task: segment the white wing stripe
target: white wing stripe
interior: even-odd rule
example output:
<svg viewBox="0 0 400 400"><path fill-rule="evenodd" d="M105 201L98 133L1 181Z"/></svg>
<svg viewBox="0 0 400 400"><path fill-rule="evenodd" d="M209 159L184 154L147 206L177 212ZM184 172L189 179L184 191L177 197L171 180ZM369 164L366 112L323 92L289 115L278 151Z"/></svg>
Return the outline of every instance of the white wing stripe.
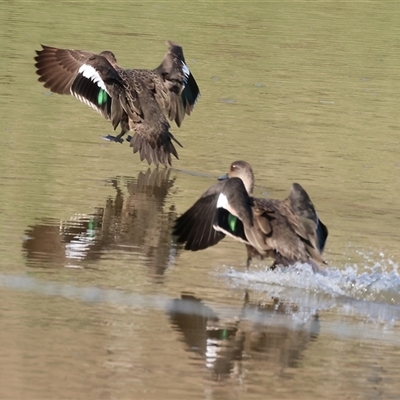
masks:
<svg viewBox="0 0 400 400"><path fill-rule="evenodd" d="M82 74L85 78L89 79L93 82L97 84L101 89L106 90L105 84L104 83L97 71L91 66L87 64L83 64L79 69L78 72Z"/></svg>
<svg viewBox="0 0 400 400"><path fill-rule="evenodd" d="M182 71L184 75L184 84L186 85L188 81L188 79L190 75L190 71L186 64L182 61Z"/></svg>
<svg viewBox="0 0 400 400"><path fill-rule="evenodd" d="M221 232L230 237L238 241L246 244L250 244L250 242L245 240L238 236L236 236L220 227L217 225L213 225L214 230Z"/></svg>
<svg viewBox="0 0 400 400"><path fill-rule="evenodd" d="M222 193L220 193L217 203L217 208L222 208L226 210L231 214L237 217L238 217L237 213L231 206L226 196Z"/></svg>
<svg viewBox="0 0 400 400"><path fill-rule="evenodd" d="M218 198L217 204L217 208L222 208L227 209L227 207L229 204L226 196L222 193L221 193Z"/></svg>

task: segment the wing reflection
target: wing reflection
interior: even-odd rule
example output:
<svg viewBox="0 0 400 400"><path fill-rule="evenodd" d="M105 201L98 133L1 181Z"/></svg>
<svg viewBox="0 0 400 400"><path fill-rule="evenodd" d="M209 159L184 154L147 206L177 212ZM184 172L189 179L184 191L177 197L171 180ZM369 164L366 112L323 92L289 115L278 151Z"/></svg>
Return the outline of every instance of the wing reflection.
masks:
<svg viewBox="0 0 400 400"><path fill-rule="evenodd" d="M28 261L28 265L35 266L41 265L46 266L50 265L57 266L79 266L79 261L88 260L94 260L100 257L101 244L98 238L98 233L101 229L102 213L102 209L98 209L95 213L86 215L76 215L68 221L61 221L46 218L39 221L39 223L29 227L25 232L23 247Z"/></svg>
<svg viewBox="0 0 400 400"><path fill-rule="evenodd" d="M153 170L148 169L145 173L140 172L136 179L127 181L125 189L120 187L120 179L116 178L111 181L116 191L115 197L107 199L104 207L97 207L92 214L75 214L67 221L43 219L36 224L27 228L23 244L23 248L30 266L59 266L82 267L84 262L98 260L105 252L109 255L111 250L117 251L136 252L143 257L143 262L150 267L154 275L162 275L175 256L176 249L171 240L171 229L176 217L174 205L165 210L165 200L176 179L170 177L171 169Z"/></svg>
<svg viewBox="0 0 400 400"><path fill-rule="evenodd" d="M305 350L310 342L317 339L320 330L318 315L310 315L306 323L294 322L293 316L299 312L296 305L273 299L263 304L251 303L246 292L243 309L238 320L234 322L223 322L213 310L199 299L189 294L182 294L181 298L173 301L168 311L173 327L183 334L183 340L191 351L202 357L205 362L205 366L212 371L213 379L219 380L229 377L235 377L242 378L254 371L258 372L267 371L279 374L285 374L288 368L297 368Z"/></svg>

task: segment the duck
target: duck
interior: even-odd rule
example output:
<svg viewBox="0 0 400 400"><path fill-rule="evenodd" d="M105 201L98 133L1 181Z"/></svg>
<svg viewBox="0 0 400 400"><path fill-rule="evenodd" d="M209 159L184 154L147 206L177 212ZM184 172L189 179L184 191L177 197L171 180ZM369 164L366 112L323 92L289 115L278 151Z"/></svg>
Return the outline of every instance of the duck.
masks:
<svg viewBox="0 0 400 400"><path fill-rule="evenodd" d="M254 183L254 175L251 165L245 161L239 159L231 164L228 174L224 175L220 180L205 191L201 196L189 209L176 219L173 229L173 234L178 244L184 245L184 249L194 251L202 250L215 245L227 236L245 244L247 251L247 269L251 264L252 260L255 256L262 260L267 257L272 258L273 262L271 269L281 266L285 267L298 262L311 265L313 271L323 273L324 269L319 266L327 263L322 257L328 235L328 229L319 218L310 197L302 186L297 183L293 183L288 197L283 200L264 198L257 198L253 196Z"/></svg>
<svg viewBox="0 0 400 400"><path fill-rule="evenodd" d="M42 50L36 50L35 65L39 81L52 92L59 94L70 94L108 119L115 130L119 125L122 131L116 136L110 135L102 136L106 140L123 143L125 134L132 131L133 135L128 135L126 139L133 149L133 153L139 153L141 162L145 159L150 164L167 166L171 165L171 155L178 159L178 154L173 142L183 147L170 131L170 121L174 121L179 128L185 116L191 114L200 95L200 90L194 77L186 64L182 47L171 41L166 41L168 50L159 66L154 69L124 69L119 65L113 52L107 50L97 54L87 51L58 48L42 45Z"/></svg>

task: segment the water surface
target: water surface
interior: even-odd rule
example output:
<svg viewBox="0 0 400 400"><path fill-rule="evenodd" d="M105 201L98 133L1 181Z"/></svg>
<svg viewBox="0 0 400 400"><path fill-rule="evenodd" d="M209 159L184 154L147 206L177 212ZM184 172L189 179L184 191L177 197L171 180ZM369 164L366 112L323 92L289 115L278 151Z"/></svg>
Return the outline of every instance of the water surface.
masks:
<svg viewBox="0 0 400 400"><path fill-rule="evenodd" d="M198 2L72 2L62 3L7 1L0 4L2 74L0 78L0 128L4 139L0 161L0 349L2 357L0 395L4 398L277 399L356 399L397 398L400 353L399 196L399 66L400 8L396 3ZM33 65L34 50L42 44L96 51L111 49L123 67L156 68L165 52L167 38L183 45L186 60L203 94L192 115L172 131L183 145L171 170L149 168L124 144L107 143L99 138L111 132L111 124L73 98L51 94L37 82ZM329 264L326 276L314 275L306 264L272 272L260 261L245 271L245 247L228 239L200 253L186 252L177 247L169 235L174 221L237 158L252 163L256 176L256 194L284 199L293 181L301 183L309 193L330 233L325 255Z"/></svg>

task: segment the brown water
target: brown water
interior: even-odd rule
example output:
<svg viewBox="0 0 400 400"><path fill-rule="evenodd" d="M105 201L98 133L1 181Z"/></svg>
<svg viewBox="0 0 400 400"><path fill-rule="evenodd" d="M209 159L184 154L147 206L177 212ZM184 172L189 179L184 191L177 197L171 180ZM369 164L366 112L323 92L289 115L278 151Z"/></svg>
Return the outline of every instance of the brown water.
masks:
<svg viewBox="0 0 400 400"><path fill-rule="evenodd" d="M400 5L394 2L228 2L52 2L3 1L0 5L0 56L2 63L0 107L2 142L0 169L0 397L10 399L98 398L173 399L398 399L400 354L399 196L400 86ZM124 67L156 67L165 53L167 38L183 44L186 60L203 93L193 114L172 131L184 145L172 170L151 170L125 145L104 142L98 137L112 132L110 124L75 99L51 94L37 82L33 65L34 50L43 44L93 50L111 49ZM260 262L246 272L244 247L228 239L213 248L197 253L180 251L170 238L172 222L237 158L252 163L258 183L256 194L284 198L294 180L307 189L330 232L325 256L329 263L327 276L314 276L307 265L271 272Z"/></svg>

